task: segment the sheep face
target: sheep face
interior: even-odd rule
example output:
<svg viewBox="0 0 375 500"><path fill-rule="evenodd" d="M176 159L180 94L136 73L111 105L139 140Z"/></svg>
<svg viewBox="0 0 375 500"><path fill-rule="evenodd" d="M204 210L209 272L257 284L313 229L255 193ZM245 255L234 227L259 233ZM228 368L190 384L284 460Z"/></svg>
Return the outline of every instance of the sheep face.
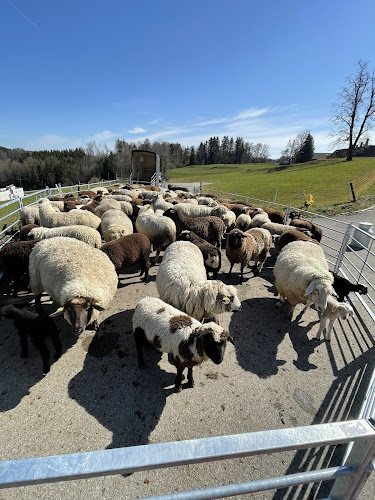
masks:
<svg viewBox="0 0 375 500"><path fill-rule="evenodd" d="M226 348L227 340L234 344L233 338L229 335L228 331L225 330L214 323L208 323L201 328L203 334L201 338L203 347L203 350L209 359L210 358L215 364L219 364L222 362Z"/></svg>
<svg viewBox="0 0 375 500"><path fill-rule="evenodd" d="M340 304L336 311L337 317L339 317L344 320L347 320L349 316L353 316L354 314L353 308L348 304Z"/></svg>
<svg viewBox="0 0 375 500"><path fill-rule="evenodd" d="M243 239L247 237L247 235L240 232L240 231L233 230L228 234L227 244L232 250L236 250L240 248L241 248L243 240Z"/></svg>
<svg viewBox="0 0 375 500"><path fill-rule="evenodd" d="M64 313L64 318L73 328L73 333L77 335L77 336L85 330L87 326L93 319L96 311L101 311L104 309L98 303L91 300L91 299L81 297L77 297L70 300L63 306L59 308L56 312L51 314L50 317L54 317Z"/></svg>
<svg viewBox="0 0 375 500"><path fill-rule="evenodd" d="M327 306L327 301L330 294L327 290L323 285L318 283L314 279L305 290L305 297L309 295L309 300L316 304L316 309L321 312L325 310Z"/></svg>
<svg viewBox="0 0 375 500"><path fill-rule="evenodd" d="M356 285L356 290L353 290L360 294L362 294L366 295L368 292L368 290L366 286L361 284L357 284L359 285Z"/></svg>
<svg viewBox="0 0 375 500"><path fill-rule="evenodd" d="M230 285L224 285L222 284L216 296L215 310L212 312L215 314L219 314L225 312L233 312L237 311L241 309L241 303L237 296L237 292L234 286Z"/></svg>

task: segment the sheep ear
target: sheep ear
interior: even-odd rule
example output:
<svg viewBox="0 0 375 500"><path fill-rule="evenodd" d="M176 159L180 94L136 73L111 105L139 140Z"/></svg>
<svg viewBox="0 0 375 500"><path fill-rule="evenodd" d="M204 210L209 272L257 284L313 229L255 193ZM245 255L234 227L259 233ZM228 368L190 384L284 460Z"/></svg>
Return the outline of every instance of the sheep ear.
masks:
<svg viewBox="0 0 375 500"><path fill-rule="evenodd" d="M55 312L50 314L49 317L54 318L52 317L56 317L60 315L64 312L65 307L63 306L61 307L59 307Z"/></svg>
<svg viewBox="0 0 375 500"><path fill-rule="evenodd" d="M306 289L304 295L305 296L306 296L312 293L315 289L315 283L313 280Z"/></svg>
<svg viewBox="0 0 375 500"><path fill-rule="evenodd" d="M229 336L228 337L228 341L234 345L235 345L235 343L233 337Z"/></svg>
<svg viewBox="0 0 375 500"><path fill-rule="evenodd" d="M105 309L99 304L101 303L96 302L92 302L92 304L93 308L94 308L99 311L103 311Z"/></svg>
<svg viewBox="0 0 375 500"><path fill-rule="evenodd" d="M335 312L337 310L337 306L336 305L332 305L332 312Z"/></svg>

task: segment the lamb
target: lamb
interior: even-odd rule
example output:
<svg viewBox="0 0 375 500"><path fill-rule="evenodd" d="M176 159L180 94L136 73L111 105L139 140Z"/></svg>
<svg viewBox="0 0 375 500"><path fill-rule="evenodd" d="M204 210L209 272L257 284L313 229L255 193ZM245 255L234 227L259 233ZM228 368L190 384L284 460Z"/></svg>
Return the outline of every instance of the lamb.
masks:
<svg viewBox="0 0 375 500"><path fill-rule="evenodd" d="M31 252L29 262L30 287L35 296L35 304L37 312L41 312L41 296L44 291L61 306L51 317L64 313L64 317L73 328L73 333L79 335L89 324L93 323L94 329L98 327L98 314L109 306L117 290L118 277L113 264L108 257L100 250L92 247L81 241L72 238L56 237L40 241Z"/></svg>
<svg viewBox="0 0 375 500"><path fill-rule="evenodd" d="M75 225L83 225L97 229L101 223L101 219L88 211L77 210L73 210L67 213L59 212L60 213L55 212L48 200L44 200L44 203L40 204L39 209L39 216L41 225L48 228Z"/></svg>
<svg viewBox="0 0 375 500"><path fill-rule="evenodd" d="M274 269L275 285L279 295L277 306L281 307L286 297L291 306L289 311L287 317L292 320L294 309L297 304L304 303L309 300L316 304L318 311L322 311L326 308L328 296L334 293L333 285L333 277L328 269L328 265L321 247L310 242L298 241L294 241L285 246L280 253L276 261Z"/></svg>
<svg viewBox="0 0 375 500"><path fill-rule="evenodd" d="M249 264L250 260L254 260L254 264L253 271L255 275L258 275L262 269L265 260L268 254L272 241L270 233L265 230L258 229L254 229L245 233L237 229L232 230L228 235L226 247L226 255L231 264L228 276L230 276L235 263L240 263L241 265L240 283L242 284L243 280L243 269Z"/></svg>
<svg viewBox="0 0 375 500"><path fill-rule="evenodd" d="M329 295L327 302L327 308L322 312L321 316L319 329L316 336L316 339L320 340L322 332L326 341L330 342L331 333L334 323L337 318L340 318L344 320L347 320L349 316L353 316L354 312L352 307L348 304L344 302L338 301ZM305 311L309 304L307 304L304 309Z"/></svg>
<svg viewBox="0 0 375 500"><path fill-rule="evenodd" d="M176 226L172 219L161 216L159 216L154 213L151 204L140 208L135 224L137 232L147 236L152 244L156 253L154 263L157 263L161 250L172 243L176 240Z"/></svg>
<svg viewBox="0 0 375 500"><path fill-rule="evenodd" d="M117 239L123 236L128 235L133 233L133 226L132 222L128 216L120 210L116 209L112 209L106 211L101 218L101 232L103 237L106 242Z"/></svg>
<svg viewBox="0 0 375 500"><path fill-rule="evenodd" d="M13 283L12 295L16 298L19 291L27 289L29 281L28 273L29 259L30 254L37 242L38 241L19 241L8 243L1 248L0 253L0 266L7 277L9 281Z"/></svg>
<svg viewBox="0 0 375 500"><path fill-rule="evenodd" d="M317 225L309 221L308 221L298 217L300 217L300 212L298 211L294 211L289 214L289 216L291 219L290 225L298 228L304 228L309 230L317 241L320 242L323 235L323 232L321 228Z"/></svg>
<svg viewBox="0 0 375 500"><path fill-rule="evenodd" d="M148 342L161 352L168 353L170 363L176 367L177 373L175 380L175 391L180 392L182 388L181 384L184 369L188 367L187 387L194 387L193 367L209 359L218 365L222 362L226 347L227 341L234 342L228 331L212 321L203 325L198 321L159 299L154 297L144 297L136 306L133 317L133 327L138 359L138 364L140 368L144 366L143 345Z"/></svg>
<svg viewBox="0 0 375 500"><path fill-rule="evenodd" d="M334 279L333 283L333 287L338 297L338 302L343 302L345 297L347 297L350 292L356 292L360 294L367 294L368 290L366 286L358 283L356 284L352 283L348 280L346 278L342 277L335 273L333 273Z"/></svg>
<svg viewBox="0 0 375 500"><path fill-rule="evenodd" d="M319 242L301 230L298 230L294 228L286 231L280 235L276 235L274 238L274 245L277 252L279 252L289 243L293 241L308 241L320 246ZM268 226L266 223L262 228ZM289 227L288 225L284 227Z"/></svg>
<svg viewBox="0 0 375 500"><path fill-rule="evenodd" d="M21 349L21 357L24 358L28 356L28 342L27 337L29 336L33 344L39 351L42 359L43 369L43 374L50 372L50 353L44 341L50 336L55 350L54 359L57 360L61 355L62 344L59 338L59 332L53 320L47 316L38 314L18 307L26 307L29 304L13 302L15 303L7 303L0 306L0 316L10 319L12 319L20 339Z"/></svg>
<svg viewBox="0 0 375 500"><path fill-rule="evenodd" d="M176 233L178 237L183 230L193 231L200 237L206 240L206 241L219 247L225 230L225 224L220 218L212 216L202 217L190 217L186 216L182 213L175 210L176 206L175 207L164 212L164 217L172 219L176 226Z"/></svg>
<svg viewBox="0 0 375 500"><path fill-rule="evenodd" d="M82 241L95 248L101 248L102 244L102 239L100 233L96 230L90 227L79 225L73 225L71 226L65 226L53 228L36 227L29 232L28 237L29 240L38 240L60 236L75 238Z"/></svg>
<svg viewBox="0 0 375 500"><path fill-rule="evenodd" d="M221 267L221 253L220 249L212 245L202 238L201 238L192 231L182 231L177 240L185 241L189 241L197 246L201 250L204 260L204 265L206 269L207 275L207 279L209 271L213 273L213 279L217 279L217 274Z"/></svg>
<svg viewBox="0 0 375 500"><path fill-rule="evenodd" d="M123 266L130 266L140 261L141 271L140 276L142 276L145 272L144 281L148 282L148 273L150 266L150 261L149 257L151 250L151 243L147 236L140 234L130 234L104 244L100 249L108 256L115 267L117 274L119 274Z"/></svg>
<svg viewBox="0 0 375 500"><path fill-rule="evenodd" d="M245 214L240 214L237 218L235 224L236 228L241 230L241 231L245 232L249 229L250 229L251 222L251 218L249 215Z"/></svg>
<svg viewBox="0 0 375 500"><path fill-rule="evenodd" d="M157 274L156 283L160 298L168 303L200 321L204 318L210 318L214 315L239 310L241 305L235 288L217 280L207 281L202 253L196 245L186 241L177 241L167 248Z"/></svg>

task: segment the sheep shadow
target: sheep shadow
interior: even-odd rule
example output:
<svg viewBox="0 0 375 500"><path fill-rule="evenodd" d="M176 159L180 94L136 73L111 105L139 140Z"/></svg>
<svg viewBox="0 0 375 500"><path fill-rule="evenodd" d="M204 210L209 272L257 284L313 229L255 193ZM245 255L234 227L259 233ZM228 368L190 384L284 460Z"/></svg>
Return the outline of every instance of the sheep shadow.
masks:
<svg viewBox="0 0 375 500"><path fill-rule="evenodd" d="M109 317L102 323L94 337L85 339L83 346L88 352L82 370L70 380L68 389L69 395L101 424L112 433L113 439L108 448L124 447L145 444L149 443L149 436L159 420L169 394L174 393L174 373L167 373L157 365L161 358L162 354L151 347L145 353L146 368L138 369L136 352L131 323L134 310L130 309Z"/></svg>
<svg viewBox="0 0 375 500"><path fill-rule="evenodd" d="M49 376L49 374L43 375L42 370L42 360L39 352L33 345L28 337L28 344L29 354L27 358L20 358L21 350L19 337L11 319L0 318L0 365L2 368L2 373L0 381L0 412L11 410L16 407L24 397L30 393L30 389L44 378ZM53 319L59 331L59 335L62 345L62 356L77 341L77 337L71 332L71 326L61 317ZM50 338L48 338L45 343L50 351L51 370L54 362L53 355L55 351ZM55 305L43 303L43 309L48 315L56 310ZM32 306L27 310L34 310Z"/></svg>
<svg viewBox="0 0 375 500"><path fill-rule="evenodd" d="M293 348L297 355L297 360L292 362L299 370L306 371L317 368L315 364L309 363L309 357L320 344L314 340L309 340L307 333L311 330L312 325L302 326L298 323L298 317L292 322L286 319L286 315L275 306L275 299L262 297L249 299L242 302L242 310L232 315L229 329L235 340L237 361L244 370L252 372L262 378L267 378L277 374L280 367L284 365L286 361L277 357L278 347L288 333Z"/></svg>

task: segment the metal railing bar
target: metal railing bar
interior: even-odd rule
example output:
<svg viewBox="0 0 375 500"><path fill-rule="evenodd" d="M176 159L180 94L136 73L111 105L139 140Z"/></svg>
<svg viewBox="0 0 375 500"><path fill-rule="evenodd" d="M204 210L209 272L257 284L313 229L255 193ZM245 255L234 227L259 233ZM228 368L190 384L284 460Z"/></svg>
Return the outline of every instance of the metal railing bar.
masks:
<svg viewBox="0 0 375 500"><path fill-rule="evenodd" d="M16 209L16 210L10 213L9 213L5 216L1 218L0 217L0 221L4 220L9 217L17 213L18 211L19 213L19 208Z"/></svg>
<svg viewBox="0 0 375 500"><path fill-rule="evenodd" d="M375 441L375 429L369 421L363 419L341 422L337 422L285 429L281 429L234 435L213 437L191 440L121 448L74 454L6 461L0 462L0 488L30 485L41 483L102 476L104 475L119 474L212 461L229 459L330 445L359 441Z"/></svg>
<svg viewBox="0 0 375 500"><path fill-rule="evenodd" d="M199 490L195 490L158 496L147 497L142 500L206 500L247 494L281 488L286 488L308 483L324 481L335 479L341 477L355 474L356 470L353 466L339 466L317 471L311 471L252 481L244 483L227 485Z"/></svg>

